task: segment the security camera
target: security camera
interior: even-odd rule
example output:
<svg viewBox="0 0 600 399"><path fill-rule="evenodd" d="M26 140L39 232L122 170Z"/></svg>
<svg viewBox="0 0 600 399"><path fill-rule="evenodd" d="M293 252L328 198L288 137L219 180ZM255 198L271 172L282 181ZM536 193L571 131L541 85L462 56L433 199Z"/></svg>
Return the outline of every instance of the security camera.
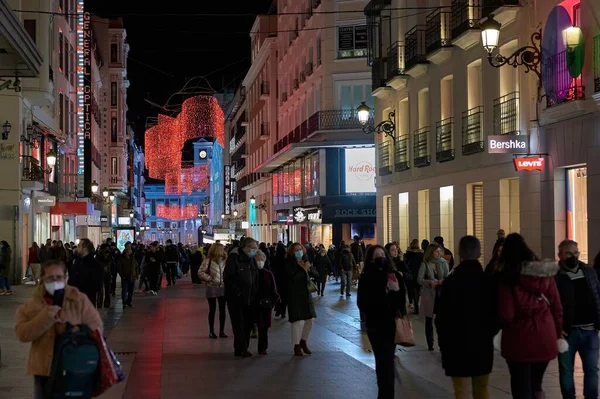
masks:
<svg viewBox="0 0 600 399"><path fill-rule="evenodd" d="M0 84L0 90L3 90L11 86L12 80L7 80L1 83Z"/></svg>

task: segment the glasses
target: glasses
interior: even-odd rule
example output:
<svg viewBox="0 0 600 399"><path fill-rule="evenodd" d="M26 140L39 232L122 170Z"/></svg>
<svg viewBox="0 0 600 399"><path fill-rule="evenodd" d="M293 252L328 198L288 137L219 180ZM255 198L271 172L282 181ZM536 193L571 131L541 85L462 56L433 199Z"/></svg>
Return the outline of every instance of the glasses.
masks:
<svg viewBox="0 0 600 399"><path fill-rule="evenodd" d="M65 276L63 275L47 275L49 276L44 276L43 280L46 282L52 282L63 281L65 280Z"/></svg>

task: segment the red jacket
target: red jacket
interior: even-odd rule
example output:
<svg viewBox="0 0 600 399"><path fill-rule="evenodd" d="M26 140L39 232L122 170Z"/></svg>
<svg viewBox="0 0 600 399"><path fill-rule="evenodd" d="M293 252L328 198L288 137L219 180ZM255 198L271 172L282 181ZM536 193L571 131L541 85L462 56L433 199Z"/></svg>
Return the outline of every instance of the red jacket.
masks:
<svg viewBox="0 0 600 399"><path fill-rule="evenodd" d="M39 256L38 251L40 250L33 247L32 247L29 249L29 253L28 258L29 256L28 264L36 264L41 262L39 260Z"/></svg>
<svg viewBox="0 0 600 399"><path fill-rule="evenodd" d="M551 261L531 262L524 264L518 285L511 286L503 282L499 282L499 319L503 328L501 353L504 358L511 361L528 363L547 362L557 357L558 351L557 341L562 335L562 324L563 310L554 277L558 271L558 263Z"/></svg>

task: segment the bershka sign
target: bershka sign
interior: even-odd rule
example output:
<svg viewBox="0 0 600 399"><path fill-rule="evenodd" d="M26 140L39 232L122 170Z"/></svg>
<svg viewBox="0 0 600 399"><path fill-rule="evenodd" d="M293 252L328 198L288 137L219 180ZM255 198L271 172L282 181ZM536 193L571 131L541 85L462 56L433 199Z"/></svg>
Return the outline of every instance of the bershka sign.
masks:
<svg viewBox="0 0 600 399"><path fill-rule="evenodd" d="M545 159L541 157L537 158L514 158L514 163L516 171L542 171L545 163Z"/></svg>
<svg viewBox="0 0 600 399"><path fill-rule="evenodd" d="M488 136L488 153L493 154L501 154L528 153L529 149L529 136L525 135L494 135L492 136Z"/></svg>

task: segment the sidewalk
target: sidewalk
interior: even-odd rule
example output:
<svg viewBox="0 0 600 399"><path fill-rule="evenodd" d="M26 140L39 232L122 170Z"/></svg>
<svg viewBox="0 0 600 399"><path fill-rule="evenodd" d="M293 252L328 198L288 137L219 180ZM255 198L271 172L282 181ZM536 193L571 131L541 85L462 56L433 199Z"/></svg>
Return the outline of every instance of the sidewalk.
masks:
<svg viewBox="0 0 600 399"><path fill-rule="evenodd" d="M182 399L202 396L218 398L258 398L272 397L293 398L377 398L377 392L373 358L368 340L361 331L355 292L351 298L339 297L339 284L329 283L324 297L315 299L318 316L309 343L313 353L312 357L293 358L290 340L290 322L275 318L270 333L269 356L245 359L233 358L233 340L228 316L226 332L230 335L229 339L212 340L208 338L207 307L203 288L194 287L187 281L181 281L177 286L163 289L157 297L136 294L133 309L121 310L120 299L116 302L116 309L102 310L110 347L118 353L127 374L127 379L101 397L111 399L121 398L134 399ZM444 376L439 352L428 352L424 345L424 322L416 316L413 321L418 347L400 350L396 359L398 377L397 398L453 398L451 380ZM32 397L31 378L24 375L28 346L18 342L14 335L14 313L18 305L31 295L32 287L18 286L13 297L0 297L0 328L3 364L0 368L0 398L23 399ZM491 398L510 398L509 375L504 361L497 355L491 381ZM553 362L546 373L545 386L548 399L560 398L557 365ZM576 373L578 392L581 392L582 372L578 363ZM251 341L251 351L256 353L256 340Z"/></svg>

